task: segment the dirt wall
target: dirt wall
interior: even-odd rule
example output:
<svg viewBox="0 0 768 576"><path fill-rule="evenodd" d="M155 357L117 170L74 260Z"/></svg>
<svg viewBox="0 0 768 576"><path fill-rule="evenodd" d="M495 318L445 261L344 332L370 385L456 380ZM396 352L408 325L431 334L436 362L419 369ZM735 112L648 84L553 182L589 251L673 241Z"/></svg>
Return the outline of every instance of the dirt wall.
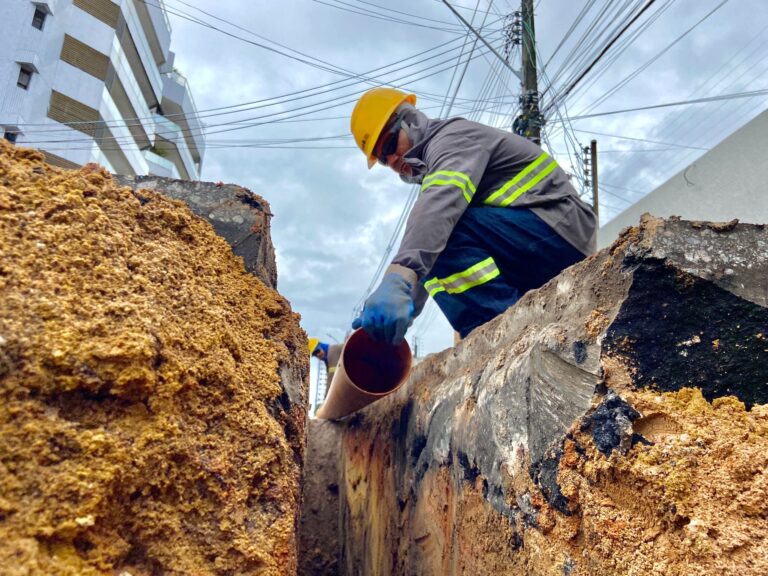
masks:
<svg viewBox="0 0 768 576"><path fill-rule="evenodd" d="M406 386L339 423L341 543L340 572L347 575L455 575L520 574L548 576L756 576L768 573L768 292L768 230L761 226L649 219L626 233L614 246L567 270L540 289L530 292L505 314L474 331L456 347L423 359L414 369Z"/></svg>
<svg viewBox="0 0 768 576"><path fill-rule="evenodd" d="M306 338L286 300L247 271L226 242L182 203L150 191L117 186L108 174L94 165L70 172L44 165L41 154L0 143L0 486L0 564L7 575L183 574L210 575L260 574L283 575L295 572L299 485L303 459L308 369ZM288 382L298 393L298 398L287 395Z"/></svg>

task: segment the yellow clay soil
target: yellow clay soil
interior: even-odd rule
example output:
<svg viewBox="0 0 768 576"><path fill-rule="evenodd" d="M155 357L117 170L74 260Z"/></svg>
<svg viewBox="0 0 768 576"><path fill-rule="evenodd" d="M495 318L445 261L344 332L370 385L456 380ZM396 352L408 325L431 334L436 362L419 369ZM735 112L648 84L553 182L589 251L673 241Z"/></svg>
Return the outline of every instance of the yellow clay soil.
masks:
<svg viewBox="0 0 768 576"><path fill-rule="evenodd" d="M277 417L281 392L277 366L303 358L306 339L286 301L247 272L226 243L182 204L146 190L135 193L115 185L108 173L93 165L70 172L44 165L41 154L0 143L0 507L0 566L4 575L188 574L286 574L295 569L295 518L299 463Z"/></svg>
<svg viewBox="0 0 768 576"><path fill-rule="evenodd" d="M573 576L643 575L664 576L760 576L768 573L768 405L759 405L749 410L733 396L708 402L698 389L684 389L675 393L658 393L650 390L622 391L622 396L643 415L632 428L653 444L636 443L625 456L615 451L607 458L597 450L587 432L579 432L566 442L559 479L564 493L571 501L574 515L568 518L548 509L539 520L544 528L540 536L530 529L526 534L555 566L540 573L557 574L561 568Z"/></svg>

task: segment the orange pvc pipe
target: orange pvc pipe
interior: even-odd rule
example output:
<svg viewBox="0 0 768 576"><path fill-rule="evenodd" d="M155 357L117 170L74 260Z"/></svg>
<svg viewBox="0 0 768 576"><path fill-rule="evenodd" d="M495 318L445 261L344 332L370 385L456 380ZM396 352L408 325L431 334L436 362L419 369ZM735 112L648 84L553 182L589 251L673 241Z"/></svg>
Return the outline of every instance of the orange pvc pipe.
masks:
<svg viewBox="0 0 768 576"><path fill-rule="evenodd" d="M363 329L357 329L345 343L337 368L325 400L316 413L317 418L334 420L344 417L375 401L396 391L406 380L411 368L412 358L410 347L406 341L396 346L373 340Z"/></svg>

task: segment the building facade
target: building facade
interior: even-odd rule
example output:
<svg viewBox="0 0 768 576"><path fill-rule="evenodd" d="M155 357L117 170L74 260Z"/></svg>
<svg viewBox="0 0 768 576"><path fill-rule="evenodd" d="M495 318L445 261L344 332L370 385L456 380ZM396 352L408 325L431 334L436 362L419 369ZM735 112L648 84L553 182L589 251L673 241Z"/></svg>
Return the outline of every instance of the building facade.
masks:
<svg viewBox="0 0 768 576"><path fill-rule="evenodd" d="M717 222L738 219L743 223L768 224L768 109L757 116L667 181L600 228L598 235L598 247L603 248L611 244L625 227L637 225L642 214L646 212L658 217L679 216L687 220L713 221Z"/></svg>
<svg viewBox="0 0 768 576"><path fill-rule="evenodd" d="M173 67L174 53L170 51L171 29L162 0L1 0L0 5L0 135L17 144L40 149L51 164L72 168L91 162L99 163L113 173L129 175L155 175L199 181L205 146L204 135L193 98L185 79Z"/></svg>

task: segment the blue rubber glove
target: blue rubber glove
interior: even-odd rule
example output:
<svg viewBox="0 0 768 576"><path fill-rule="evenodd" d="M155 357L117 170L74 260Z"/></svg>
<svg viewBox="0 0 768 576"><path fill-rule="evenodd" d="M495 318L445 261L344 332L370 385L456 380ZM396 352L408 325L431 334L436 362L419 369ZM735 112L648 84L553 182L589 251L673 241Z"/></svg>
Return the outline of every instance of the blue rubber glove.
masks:
<svg viewBox="0 0 768 576"><path fill-rule="evenodd" d="M414 305L411 295L411 284L398 273L390 273L385 275L377 289L366 300L361 316L355 319L352 324L353 330L361 327L375 340L387 342L394 345L400 344L404 339L405 334L413 319Z"/></svg>

